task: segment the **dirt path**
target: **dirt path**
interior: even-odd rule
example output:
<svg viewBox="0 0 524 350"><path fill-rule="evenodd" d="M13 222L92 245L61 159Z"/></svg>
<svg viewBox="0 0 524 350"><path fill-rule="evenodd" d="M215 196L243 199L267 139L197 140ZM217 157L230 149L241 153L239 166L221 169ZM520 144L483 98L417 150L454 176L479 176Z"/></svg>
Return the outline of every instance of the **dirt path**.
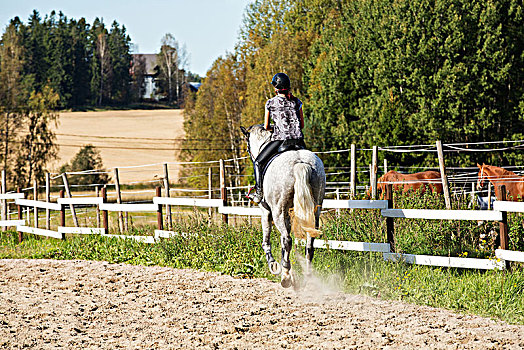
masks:
<svg viewBox="0 0 524 350"><path fill-rule="evenodd" d="M166 268L108 264L103 262L36 260L0 260L0 348L17 349L23 348L46 349L64 348L113 349L236 349L375 349L380 348L403 349L524 349L524 326L513 326L478 317L458 314L443 310L334 292L319 295L318 290L306 289L298 292L282 289L280 285L263 279L238 279L214 273Z"/></svg>

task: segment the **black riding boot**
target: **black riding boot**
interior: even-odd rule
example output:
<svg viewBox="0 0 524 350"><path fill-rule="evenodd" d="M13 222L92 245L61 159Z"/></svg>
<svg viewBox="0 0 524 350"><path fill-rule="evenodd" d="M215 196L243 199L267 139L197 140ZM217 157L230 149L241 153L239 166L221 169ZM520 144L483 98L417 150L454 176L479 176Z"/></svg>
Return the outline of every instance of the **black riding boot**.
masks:
<svg viewBox="0 0 524 350"><path fill-rule="evenodd" d="M262 191L262 185L261 187L262 182L261 175L262 171L260 163L258 160L254 162L253 166L255 170L255 187L249 191L247 197L252 200L255 204L257 204L261 202L263 197L264 197L264 193ZM250 191L254 189L254 192Z"/></svg>

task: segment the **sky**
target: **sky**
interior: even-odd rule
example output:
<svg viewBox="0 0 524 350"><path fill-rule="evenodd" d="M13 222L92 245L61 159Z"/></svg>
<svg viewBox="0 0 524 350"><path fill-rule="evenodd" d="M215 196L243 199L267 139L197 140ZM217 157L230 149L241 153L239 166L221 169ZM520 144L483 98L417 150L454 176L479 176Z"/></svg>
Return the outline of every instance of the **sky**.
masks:
<svg viewBox="0 0 524 350"><path fill-rule="evenodd" d="M232 51L237 41L245 7L253 0L82 0L0 0L0 24L2 34L11 19L17 16L25 23L35 8L43 18L53 10L57 12L61 11L69 18L79 19L84 17L90 25L96 17L102 18L108 28L114 20L125 26L133 44L137 45L138 49L136 53L155 53L159 51L161 39L167 33L171 33L181 45L185 44L189 57L189 70L203 77L216 58Z"/></svg>

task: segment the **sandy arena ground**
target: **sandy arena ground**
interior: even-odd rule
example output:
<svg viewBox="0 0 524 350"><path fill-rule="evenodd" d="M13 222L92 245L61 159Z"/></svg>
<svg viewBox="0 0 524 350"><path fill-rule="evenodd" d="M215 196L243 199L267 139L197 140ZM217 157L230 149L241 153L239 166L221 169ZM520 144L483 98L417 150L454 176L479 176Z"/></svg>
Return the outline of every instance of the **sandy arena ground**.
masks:
<svg viewBox="0 0 524 350"><path fill-rule="evenodd" d="M13 349L85 349L335 349L523 349L524 345L524 326L515 326L479 317L459 314L443 310L334 292L319 293L318 282L300 291L281 288L279 284L263 279L239 279L214 273L157 267L146 267L82 261L24 260L0 260L0 348Z"/></svg>
<svg viewBox="0 0 524 350"><path fill-rule="evenodd" d="M183 128L183 110L172 110L142 110L120 111L86 112L68 112L60 114L60 122L56 130L57 136L57 142L60 146L58 159L50 164L50 169L58 170L60 166L70 161L83 145L90 144L95 146L100 150L105 169L120 167L177 161L180 145L180 141L185 135ZM120 170L121 183L152 180L155 174L163 176L162 164L150 167ZM170 180L176 181L178 176L178 166L170 165Z"/></svg>

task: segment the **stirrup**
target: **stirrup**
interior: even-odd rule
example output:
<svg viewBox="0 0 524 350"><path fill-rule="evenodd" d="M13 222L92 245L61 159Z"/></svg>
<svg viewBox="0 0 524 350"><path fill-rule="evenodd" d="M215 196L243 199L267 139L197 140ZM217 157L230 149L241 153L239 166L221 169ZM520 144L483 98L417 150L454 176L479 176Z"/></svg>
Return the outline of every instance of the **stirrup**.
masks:
<svg viewBox="0 0 524 350"><path fill-rule="evenodd" d="M262 200L263 195L261 190L257 190L256 187L251 187L245 197L250 200L256 204L259 204Z"/></svg>

